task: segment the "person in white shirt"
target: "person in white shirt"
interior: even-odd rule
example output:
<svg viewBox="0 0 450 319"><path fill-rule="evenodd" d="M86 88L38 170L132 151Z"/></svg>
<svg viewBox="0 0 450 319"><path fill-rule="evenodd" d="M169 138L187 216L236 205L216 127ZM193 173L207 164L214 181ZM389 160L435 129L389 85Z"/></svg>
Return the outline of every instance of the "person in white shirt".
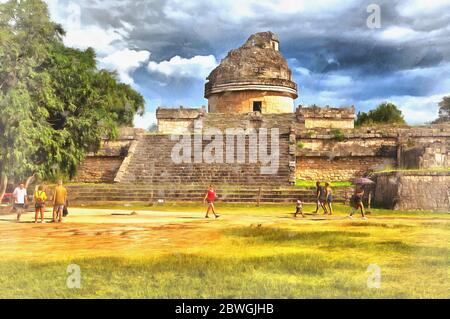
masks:
<svg viewBox="0 0 450 319"><path fill-rule="evenodd" d="M14 203L14 208L16 209L17 213L17 220L19 223L21 215L24 211L25 210L25 206L27 203L27 191L23 183L22 183L17 187L16 187L13 193Z"/></svg>

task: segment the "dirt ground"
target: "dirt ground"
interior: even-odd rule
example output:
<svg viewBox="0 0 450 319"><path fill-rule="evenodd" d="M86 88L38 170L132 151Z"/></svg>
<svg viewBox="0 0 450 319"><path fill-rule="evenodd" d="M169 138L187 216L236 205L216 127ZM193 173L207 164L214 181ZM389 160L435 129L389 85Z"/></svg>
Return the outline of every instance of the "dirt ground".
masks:
<svg viewBox="0 0 450 319"><path fill-rule="evenodd" d="M72 208L68 217L64 219L63 223L51 223L51 212L47 212L45 223L34 224L34 213L23 214L20 223L15 222L16 214L4 214L0 216L0 255L4 258L35 260L43 259L50 260L67 256L67 258L101 256L129 256L138 257L168 253L193 251L197 248L213 247L215 241L219 240L222 235L222 230L237 226L245 226L256 227L288 222L303 225L322 223L331 223L340 220L349 220L344 216L326 216L318 215L295 219L290 215L282 213L278 214L239 214L223 215L218 219L205 219L203 213L193 212L173 212L120 210L93 208ZM390 219L393 217L377 217L376 219ZM434 222L438 221L433 217Z"/></svg>

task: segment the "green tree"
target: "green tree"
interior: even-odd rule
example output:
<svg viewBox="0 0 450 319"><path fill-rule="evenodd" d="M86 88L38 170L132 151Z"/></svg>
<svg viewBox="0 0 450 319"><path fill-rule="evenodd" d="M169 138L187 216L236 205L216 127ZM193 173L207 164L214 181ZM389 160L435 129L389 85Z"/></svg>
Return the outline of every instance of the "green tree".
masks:
<svg viewBox="0 0 450 319"><path fill-rule="evenodd" d="M50 21L47 7L42 0L12 0L0 5L0 178L0 201L9 176L17 180L35 174L41 178L53 178L57 176L73 176L79 163L84 159L86 152L97 150L102 137L115 137L118 125L131 125L134 115L144 111L144 98L129 86L118 82L115 73L97 69L94 50L90 49L83 51L65 47L61 41L64 31L61 26Z"/></svg>
<svg viewBox="0 0 450 319"><path fill-rule="evenodd" d="M405 121L401 111L393 103L385 102L380 104L377 108L368 112L359 112L356 119L355 124L358 126L367 126L381 124L405 124Z"/></svg>
<svg viewBox="0 0 450 319"><path fill-rule="evenodd" d="M158 131L158 127L156 123L152 123L148 128L147 131L149 132L156 133Z"/></svg>
<svg viewBox="0 0 450 319"><path fill-rule="evenodd" d="M447 97L443 97L442 101L439 104L439 115L438 119L433 122L437 124L439 123L450 122L450 96L445 96Z"/></svg>

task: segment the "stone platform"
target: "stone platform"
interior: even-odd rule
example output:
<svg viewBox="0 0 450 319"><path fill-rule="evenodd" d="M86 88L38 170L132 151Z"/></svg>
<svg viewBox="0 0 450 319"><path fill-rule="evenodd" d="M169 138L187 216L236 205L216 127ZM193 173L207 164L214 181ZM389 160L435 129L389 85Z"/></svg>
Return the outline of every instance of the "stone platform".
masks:
<svg viewBox="0 0 450 319"><path fill-rule="evenodd" d="M154 203L158 203L158 201L181 202L199 202L203 201L207 186L202 187L198 186L189 186L177 184L163 185L154 186L148 185L112 184L80 184L67 186L69 193L71 204L92 204L96 202L127 203L137 202ZM296 199L300 199L306 203L315 203L315 188L297 187L262 187L244 186L216 185L216 191L218 195L218 201L228 202L263 203L295 203ZM352 187L336 187L334 190L334 197L336 202L348 202L352 192Z"/></svg>

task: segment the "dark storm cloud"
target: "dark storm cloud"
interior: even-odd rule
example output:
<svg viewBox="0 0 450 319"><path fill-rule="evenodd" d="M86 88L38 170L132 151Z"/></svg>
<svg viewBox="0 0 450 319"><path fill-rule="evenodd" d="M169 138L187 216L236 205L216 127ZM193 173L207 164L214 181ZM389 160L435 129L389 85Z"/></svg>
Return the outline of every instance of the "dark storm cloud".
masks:
<svg viewBox="0 0 450 319"><path fill-rule="evenodd" d="M450 61L450 14L438 9L432 10L425 6L422 11L417 4L403 1L374 1L381 6L381 29L368 29L366 22L368 15L366 8L374 0L341 2L333 1L328 5L322 1L306 2L303 7L286 7L265 1L240 2L198 1L138 0L92 1L79 1L82 11L82 23L98 25L104 28L123 28L125 23L132 26L124 40L130 49L151 51L151 60L157 63L178 56L188 59L197 56L214 55L219 62L229 50L241 45L252 33L270 30L279 34L282 52L289 61L301 89L309 104L314 96L318 96L318 100L325 99L323 92L330 92L331 98L346 103L363 104L370 100L383 99L399 96L425 96L438 93L444 79L434 77L429 72L408 74L408 70L424 69L438 67L447 68ZM150 99L161 100L168 105L183 100L199 105L203 103L203 79L162 75L141 67L133 73L134 80ZM310 74L305 78L295 68L305 68Z"/></svg>

